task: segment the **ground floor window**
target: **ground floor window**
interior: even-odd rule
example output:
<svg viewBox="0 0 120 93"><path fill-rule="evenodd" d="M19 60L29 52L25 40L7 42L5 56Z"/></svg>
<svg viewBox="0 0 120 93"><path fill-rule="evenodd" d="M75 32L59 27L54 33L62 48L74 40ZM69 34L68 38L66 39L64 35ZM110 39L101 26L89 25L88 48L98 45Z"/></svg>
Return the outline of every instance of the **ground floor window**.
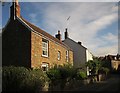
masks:
<svg viewBox="0 0 120 93"><path fill-rule="evenodd" d="M43 71L47 71L49 66L49 64L44 62L45 63L42 63L41 67Z"/></svg>

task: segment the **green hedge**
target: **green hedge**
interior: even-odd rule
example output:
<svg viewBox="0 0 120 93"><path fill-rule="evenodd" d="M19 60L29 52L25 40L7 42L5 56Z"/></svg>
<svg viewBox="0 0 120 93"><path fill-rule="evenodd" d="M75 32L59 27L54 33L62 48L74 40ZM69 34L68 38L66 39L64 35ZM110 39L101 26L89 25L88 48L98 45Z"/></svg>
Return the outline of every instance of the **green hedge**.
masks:
<svg viewBox="0 0 120 93"><path fill-rule="evenodd" d="M47 78L43 72L39 69L29 69L22 67L18 67L11 66L7 67L3 67L2 70L2 91L10 91L19 92L23 92L27 91L28 93L28 91L32 92L36 92L37 91L42 90L42 88L44 85L47 79L45 78Z"/></svg>
<svg viewBox="0 0 120 93"><path fill-rule="evenodd" d="M76 73L74 68L72 68L74 67L68 64L65 64L65 65L58 67L54 67L50 69L46 72L47 75L50 80L50 88L52 88L53 90L54 86L59 85L60 85L61 89L64 89L65 86L67 82L68 82L76 76Z"/></svg>

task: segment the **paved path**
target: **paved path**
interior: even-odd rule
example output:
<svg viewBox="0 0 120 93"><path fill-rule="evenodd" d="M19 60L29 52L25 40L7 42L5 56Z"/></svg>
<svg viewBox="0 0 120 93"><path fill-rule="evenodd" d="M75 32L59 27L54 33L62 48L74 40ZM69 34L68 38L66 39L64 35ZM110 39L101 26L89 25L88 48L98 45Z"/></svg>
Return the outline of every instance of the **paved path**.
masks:
<svg viewBox="0 0 120 93"><path fill-rule="evenodd" d="M75 91L99 91L97 92L102 91L111 91L109 92L114 91L112 92L116 91L120 91L120 75L111 75L111 77L105 81L103 81L91 84L82 86L74 90Z"/></svg>

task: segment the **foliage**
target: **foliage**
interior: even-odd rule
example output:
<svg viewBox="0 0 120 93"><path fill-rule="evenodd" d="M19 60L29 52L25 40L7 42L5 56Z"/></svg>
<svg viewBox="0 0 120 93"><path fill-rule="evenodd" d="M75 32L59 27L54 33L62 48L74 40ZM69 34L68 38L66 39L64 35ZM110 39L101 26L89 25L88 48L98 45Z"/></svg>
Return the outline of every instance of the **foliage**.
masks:
<svg viewBox="0 0 120 93"><path fill-rule="evenodd" d="M75 77L76 73L75 71L76 71L73 67L72 65L68 64L66 64L62 65L64 66L54 67L50 69L46 72L48 77L49 77L50 80L52 84L52 86L55 86L56 84L60 84L61 88L63 89L66 83L68 82Z"/></svg>
<svg viewBox="0 0 120 93"><path fill-rule="evenodd" d="M78 71L77 74L77 79L83 79L87 78L87 75L85 71Z"/></svg>
<svg viewBox="0 0 120 93"><path fill-rule="evenodd" d="M106 60L102 61L102 67L105 67L111 69L111 62L110 62Z"/></svg>
<svg viewBox="0 0 120 93"><path fill-rule="evenodd" d="M70 77L72 78L73 77L75 73L75 69L70 65L66 64L68 65L65 64L64 65L59 67L55 67L50 69L46 72L48 77L50 78L50 80L54 81L55 80L62 79L66 79Z"/></svg>
<svg viewBox="0 0 120 93"><path fill-rule="evenodd" d="M58 69L60 70L62 79L69 79L67 78L71 79L75 77L76 73L76 69L74 68L73 67L71 64L64 64L63 66Z"/></svg>
<svg viewBox="0 0 120 93"><path fill-rule="evenodd" d="M60 73L60 71L56 68L51 68L53 69L49 69L46 73L48 77L51 81L54 81L61 78Z"/></svg>
<svg viewBox="0 0 120 93"><path fill-rule="evenodd" d="M2 72L3 80L2 85L3 83L3 91L13 91L17 92L20 91L18 92L22 91L21 92L25 91L29 91L34 92L37 90L41 90L44 85L44 84L46 81L47 80L45 74L39 69L28 69L24 67L18 67L10 66L8 67L3 67Z"/></svg>
<svg viewBox="0 0 120 93"><path fill-rule="evenodd" d="M97 74L98 74L98 71L101 67L102 66L101 61L100 61L96 58L93 59L95 60L88 60L90 61L86 62L86 66L90 67L88 68L91 69L91 73L92 75Z"/></svg>
<svg viewBox="0 0 120 93"><path fill-rule="evenodd" d="M110 70L109 69L105 67L101 67L99 70L99 73L105 73L107 75Z"/></svg>

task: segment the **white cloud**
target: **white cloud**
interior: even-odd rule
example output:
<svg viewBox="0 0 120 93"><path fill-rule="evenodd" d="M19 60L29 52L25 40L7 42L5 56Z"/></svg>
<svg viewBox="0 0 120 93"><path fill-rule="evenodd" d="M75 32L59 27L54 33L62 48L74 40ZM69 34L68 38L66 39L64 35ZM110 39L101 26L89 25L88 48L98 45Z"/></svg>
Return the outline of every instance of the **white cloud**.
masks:
<svg viewBox="0 0 120 93"><path fill-rule="evenodd" d="M109 42L113 42L114 43L118 42L118 36L111 33L109 33L101 37L103 38L103 39L108 41Z"/></svg>
<svg viewBox="0 0 120 93"><path fill-rule="evenodd" d="M33 24L37 25L38 22L37 17L37 13L30 13L29 16L31 19L30 19Z"/></svg>
<svg viewBox="0 0 120 93"><path fill-rule="evenodd" d="M49 33L53 35L58 32L57 31L57 30L61 30L62 35L67 25L68 29L68 31L71 38L76 41L81 41L85 47L86 47L90 50L96 55L99 55L109 53L117 53L117 48L116 50L117 42L117 33L113 34L110 32L105 32L104 31L105 35L101 36L98 35L99 32L106 28L107 28L115 22L117 21L118 15L118 7L114 5L116 4L111 2L107 3L104 2L100 3L80 3L76 2L78 3L48 3L44 10L42 11L43 15L43 21L42 25L45 25L44 29ZM38 4L33 7L36 7L37 11L37 13L41 12L41 9L39 9L39 4ZM35 23L37 21L36 19L36 15L32 14L31 17ZM110 43L112 41L114 41L113 45L111 47ZM69 20L70 21L66 21L69 16L71 16ZM109 51L110 48L114 50ZM41 14L37 14L39 15Z"/></svg>
<svg viewBox="0 0 120 93"><path fill-rule="evenodd" d="M118 46L116 45L112 45L110 46L106 46L98 48L97 47L96 54L99 56L111 54L115 55L113 54L117 55L115 54L118 53Z"/></svg>

